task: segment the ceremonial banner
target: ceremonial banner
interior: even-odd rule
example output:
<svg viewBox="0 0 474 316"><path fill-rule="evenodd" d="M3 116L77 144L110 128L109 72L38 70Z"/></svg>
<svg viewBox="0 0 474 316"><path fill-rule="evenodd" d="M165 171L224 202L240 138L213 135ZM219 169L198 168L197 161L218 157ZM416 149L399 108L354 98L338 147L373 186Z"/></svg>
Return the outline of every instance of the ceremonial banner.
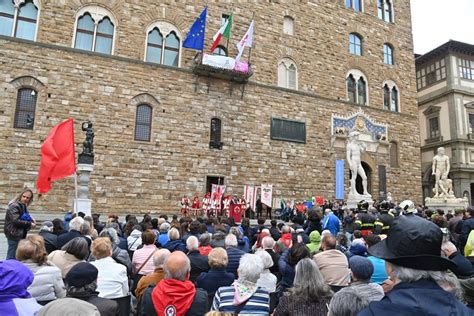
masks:
<svg viewBox="0 0 474 316"><path fill-rule="evenodd" d="M220 185L212 184L211 199L211 209L216 209L220 210L221 206L222 198L226 188L226 185Z"/></svg>
<svg viewBox="0 0 474 316"><path fill-rule="evenodd" d="M257 192L258 188L259 187L246 185L244 188L244 197L249 206L255 211L257 196Z"/></svg>
<svg viewBox="0 0 474 316"><path fill-rule="evenodd" d="M232 70L235 68L235 64L236 64L234 59L229 57L216 55L203 54L202 64L211 66L213 67L225 69Z"/></svg>
<svg viewBox="0 0 474 316"><path fill-rule="evenodd" d="M335 191L335 198L338 200L344 200L344 160L336 160L336 165L335 176L336 180Z"/></svg>
<svg viewBox="0 0 474 316"><path fill-rule="evenodd" d="M262 184L261 187L261 202L266 205L271 207L272 203L272 185L270 184Z"/></svg>
<svg viewBox="0 0 474 316"><path fill-rule="evenodd" d="M320 206L324 205L324 198L319 196L317 196L316 199L316 204Z"/></svg>
<svg viewBox="0 0 474 316"><path fill-rule="evenodd" d="M241 222L241 218L243 213L244 213L246 208L245 205L241 204L231 204L229 210L230 217L233 217L236 223Z"/></svg>

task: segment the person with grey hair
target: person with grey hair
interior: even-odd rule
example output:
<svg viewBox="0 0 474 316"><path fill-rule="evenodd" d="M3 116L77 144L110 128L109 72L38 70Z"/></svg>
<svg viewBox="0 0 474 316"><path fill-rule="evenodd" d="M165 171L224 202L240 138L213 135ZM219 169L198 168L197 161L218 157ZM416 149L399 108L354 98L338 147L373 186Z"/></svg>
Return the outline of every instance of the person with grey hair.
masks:
<svg viewBox="0 0 474 316"><path fill-rule="evenodd" d="M165 249L159 249L154 253L153 257L153 261L155 268L154 272L142 277L139 281L136 287L135 291L135 295L138 300L140 300L148 286L158 284L164 277L164 273L163 266L165 261L168 257L171 254L169 250Z"/></svg>
<svg viewBox="0 0 474 316"><path fill-rule="evenodd" d="M381 315L453 315L462 316L472 315L472 311L459 301L453 293L446 291L441 287L453 284L452 279L446 271L456 269L456 264L441 255L441 249L443 234L437 225L418 216L411 215L407 216L402 215L394 219L388 233L388 237L382 241L369 248L368 252L372 255L385 260L386 270L394 286L381 301L371 302L368 307L361 311L358 315L362 316Z"/></svg>
<svg viewBox="0 0 474 316"><path fill-rule="evenodd" d="M46 250L48 254L52 252L53 251L58 249L57 240L57 235L53 233L53 223L49 221L44 221L46 222L43 222L40 230L38 234L43 237L45 245Z"/></svg>
<svg viewBox="0 0 474 316"><path fill-rule="evenodd" d="M207 256L212 250L213 249L210 244L211 242L211 235L208 233L203 233L199 238L199 250L201 254L202 255Z"/></svg>
<svg viewBox="0 0 474 316"><path fill-rule="evenodd" d="M459 252L454 244L448 241L443 243L441 248L444 255L449 259L454 262L457 266L455 269L454 267L452 271L457 277L464 278L469 277L474 275L474 270L470 261Z"/></svg>
<svg viewBox="0 0 474 316"><path fill-rule="evenodd" d="M255 254L261 258L263 265L264 269L260 276L260 277L257 283L258 285L259 286L264 288L270 293L276 292L277 277L273 274L271 272L269 269L274 265L272 258L269 253L264 250L258 250ZM273 240L271 237L270 238Z"/></svg>
<svg viewBox="0 0 474 316"><path fill-rule="evenodd" d="M69 224L69 231L66 233L59 235L57 239L58 245L58 249L62 248L64 245L73 239L77 237L81 237L87 240L88 245L89 249L91 245L91 239L90 239L86 237L82 234L84 224L84 220L81 216L77 216L71 220Z"/></svg>
<svg viewBox="0 0 474 316"><path fill-rule="evenodd" d="M157 237L157 241L160 247L163 247L169 241L168 232L170 229L170 224L166 222L163 222L159 227L159 234Z"/></svg>
<svg viewBox="0 0 474 316"><path fill-rule="evenodd" d="M329 304L328 316L354 316L358 315L358 313L369 305L369 300L364 296L359 295L356 289L349 287L334 294Z"/></svg>
<svg viewBox="0 0 474 316"><path fill-rule="evenodd" d="M236 279L237 277L237 270L239 266L239 262L241 258L241 257L246 253L239 249L238 248L238 243L237 238L236 236L232 234L228 234L225 239L225 246L228 257L228 261L227 272L235 274L234 275Z"/></svg>
<svg viewBox="0 0 474 316"><path fill-rule="evenodd" d="M54 251L48 255L48 261L52 262L55 265L61 270L62 276L64 278L71 268L76 264L80 262L86 261L89 255L89 247L85 238L81 237L76 237L65 245L59 250Z"/></svg>
<svg viewBox="0 0 474 316"><path fill-rule="evenodd" d="M270 272L276 275L279 275L279 268L278 263L280 256L274 249L276 244L274 239L270 236L267 236L262 239L262 249L266 251L271 257L273 262L273 265L269 268Z"/></svg>
<svg viewBox="0 0 474 316"><path fill-rule="evenodd" d="M220 287L215 294L211 310L220 312L246 315L268 315L270 311L270 300L268 291L261 287L259 287L257 283L264 268L263 262L259 256L254 254L246 254L241 257L238 269L238 279L234 282L232 286Z"/></svg>
<svg viewBox="0 0 474 316"><path fill-rule="evenodd" d="M171 228L168 232L169 241L162 247L167 249L171 252L178 251L176 250L186 253L187 251L186 245L184 241L180 238L180 234L177 228Z"/></svg>
<svg viewBox="0 0 474 316"><path fill-rule="evenodd" d="M286 315L303 315L323 316L327 315L328 310L327 306L332 296L332 292L330 288L326 283L316 263L309 258L304 258L297 263L295 270L295 278L293 283L293 287L288 290L280 299L274 313L275 316Z"/></svg>
<svg viewBox="0 0 474 316"><path fill-rule="evenodd" d="M199 249L199 243L197 237L192 235L187 238L186 243L187 248L188 252L187 255L189 259L191 264L190 281L194 283L199 275L203 272L208 272L209 270L208 257L200 254Z"/></svg>
<svg viewBox="0 0 474 316"><path fill-rule="evenodd" d="M142 299L142 307L141 315L204 315L208 309L207 293L201 289L197 289L189 279L191 267L188 257L182 251L175 251L168 256L165 261L163 266L164 274L164 279L158 283L155 287L149 287L145 292Z"/></svg>
<svg viewBox="0 0 474 316"><path fill-rule="evenodd" d="M129 255L127 251L120 248L118 245L120 241L117 232L114 228L106 227L102 229L98 237L105 237L109 238L112 244L112 258L118 263L124 265L127 269L127 275L131 276L132 268L132 263ZM93 261L92 258L88 261Z"/></svg>

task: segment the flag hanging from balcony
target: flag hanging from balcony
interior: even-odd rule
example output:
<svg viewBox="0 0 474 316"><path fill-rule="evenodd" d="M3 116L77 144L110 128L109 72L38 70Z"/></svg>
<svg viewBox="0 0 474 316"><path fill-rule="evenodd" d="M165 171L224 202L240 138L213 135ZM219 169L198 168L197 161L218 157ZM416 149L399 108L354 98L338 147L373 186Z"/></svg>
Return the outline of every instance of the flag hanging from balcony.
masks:
<svg viewBox="0 0 474 316"><path fill-rule="evenodd" d="M239 61L243 53L245 47L252 47L253 41L253 39L254 21L252 21L247 31L243 37L241 41L239 41L236 45L239 52L236 58L236 63Z"/></svg>
<svg viewBox="0 0 474 316"><path fill-rule="evenodd" d="M205 31L207 11L207 7L205 7L198 18L194 22L189 31L186 38L183 43L182 47L198 50L203 50L204 46Z"/></svg>
<svg viewBox="0 0 474 316"><path fill-rule="evenodd" d="M213 38L214 42L210 50L212 54L219 44L222 38L222 37L227 38L231 37L230 36L233 19L232 13L214 36Z"/></svg>
<svg viewBox="0 0 474 316"><path fill-rule="evenodd" d="M68 119L52 128L41 148L41 162L37 182L37 189L39 194L50 192L52 181L58 180L64 177L74 174L76 169L74 142L74 123L73 119Z"/></svg>

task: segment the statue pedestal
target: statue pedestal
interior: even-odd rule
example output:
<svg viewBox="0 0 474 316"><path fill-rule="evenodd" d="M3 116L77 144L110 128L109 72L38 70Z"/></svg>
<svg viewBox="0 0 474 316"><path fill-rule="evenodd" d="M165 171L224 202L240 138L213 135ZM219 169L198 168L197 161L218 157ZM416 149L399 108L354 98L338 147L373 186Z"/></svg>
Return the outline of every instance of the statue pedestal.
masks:
<svg viewBox="0 0 474 316"><path fill-rule="evenodd" d="M349 194L347 200L347 207L350 209L357 209L357 206L360 201L364 200L368 202L369 206L369 207L373 205L374 202L371 195L363 195L359 194L355 193L357 194Z"/></svg>
<svg viewBox="0 0 474 316"><path fill-rule="evenodd" d="M466 197L462 198L448 197L435 197L431 198L426 198L425 201L425 206L431 209L440 209L446 211L444 212L450 211L452 212L457 209L464 209L468 207L469 205L468 199Z"/></svg>
<svg viewBox="0 0 474 316"><path fill-rule="evenodd" d="M82 212L86 214L86 216L91 216L92 204L92 200L90 200L88 195L89 189L90 175L94 168L94 165L90 164L81 164L81 163L77 165L78 183L77 189L78 191L78 195L77 199L74 199L74 207L73 205L74 212Z"/></svg>

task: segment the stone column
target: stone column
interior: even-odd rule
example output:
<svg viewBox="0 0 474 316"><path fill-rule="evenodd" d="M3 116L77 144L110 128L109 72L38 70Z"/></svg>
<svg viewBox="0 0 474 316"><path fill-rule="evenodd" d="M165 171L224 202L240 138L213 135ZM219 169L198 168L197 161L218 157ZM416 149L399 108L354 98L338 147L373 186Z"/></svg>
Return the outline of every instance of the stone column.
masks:
<svg viewBox="0 0 474 316"><path fill-rule="evenodd" d="M83 164L79 163L77 166L77 173L78 183L77 185L78 195L77 199L74 199L74 208L75 212L83 212L87 215L91 216L92 205L92 201L89 197L89 189L90 175L94 168L94 165L90 164Z"/></svg>

